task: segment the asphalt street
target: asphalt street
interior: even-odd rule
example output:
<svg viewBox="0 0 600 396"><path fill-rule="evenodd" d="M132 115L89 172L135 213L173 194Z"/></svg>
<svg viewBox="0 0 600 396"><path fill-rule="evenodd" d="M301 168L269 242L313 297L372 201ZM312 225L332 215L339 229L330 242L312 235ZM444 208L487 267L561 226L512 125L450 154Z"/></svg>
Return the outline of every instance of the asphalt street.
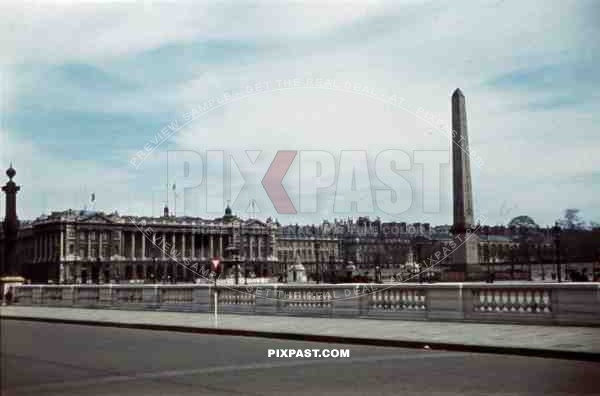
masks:
<svg viewBox="0 0 600 396"><path fill-rule="evenodd" d="M589 362L496 355L319 343L258 338L178 333L174 332L1 320L1 395L312 395L567 395L600 395L600 364ZM268 349L335 349L349 349L350 358L304 358L268 357Z"/></svg>

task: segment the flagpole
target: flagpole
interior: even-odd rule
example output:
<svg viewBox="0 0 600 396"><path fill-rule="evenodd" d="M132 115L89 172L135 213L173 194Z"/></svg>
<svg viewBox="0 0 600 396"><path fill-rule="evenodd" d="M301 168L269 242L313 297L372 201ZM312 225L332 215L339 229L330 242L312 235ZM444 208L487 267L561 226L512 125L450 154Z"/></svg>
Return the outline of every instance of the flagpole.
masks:
<svg viewBox="0 0 600 396"><path fill-rule="evenodd" d="M176 208L176 198L177 200L176 191L176 183L175 180L172 186L173 193L174 197L174 216L175 218L177 213Z"/></svg>
<svg viewBox="0 0 600 396"><path fill-rule="evenodd" d="M168 194L169 188L168 178L169 176L169 168L168 155L166 163L167 161L166 172L167 170L166 177L166 182L167 180L166 187L166 203L167 209L169 205L168 202L169 197L168 199L169 192Z"/></svg>

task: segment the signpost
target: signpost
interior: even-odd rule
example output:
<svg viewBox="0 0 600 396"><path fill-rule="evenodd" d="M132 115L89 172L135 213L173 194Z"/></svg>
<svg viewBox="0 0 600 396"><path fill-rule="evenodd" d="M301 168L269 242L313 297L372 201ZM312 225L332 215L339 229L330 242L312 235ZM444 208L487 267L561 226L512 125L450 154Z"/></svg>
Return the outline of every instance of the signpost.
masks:
<svg viewBox="0 0 600 396"><path fill-rule="evenodd" d="M211 261L212 265L212 269L214 273L214 323L215 327L218 327L218 296L217 283L217 279L219 272L220 259L216 257L214 257Z"/></svg>

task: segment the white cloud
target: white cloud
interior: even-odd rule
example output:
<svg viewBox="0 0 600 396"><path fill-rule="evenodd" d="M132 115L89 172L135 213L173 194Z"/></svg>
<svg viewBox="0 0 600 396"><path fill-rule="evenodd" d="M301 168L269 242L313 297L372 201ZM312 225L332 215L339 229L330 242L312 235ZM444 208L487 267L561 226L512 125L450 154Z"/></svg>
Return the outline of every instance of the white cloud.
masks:
<svg viewBox="0 0 600 396"><path fill-rule="evenodd" d="M597 122L598 101L549 111L528 111L529 104L549 100L562 92L550 82L546 90L504 90L489 84L494 78L519 69L572 61L579 55L588 56L595 45L587 40L593 30L582 11L591 3L561 2L549 7L540 2L500 2L439 4L415 2L357 2L323 5L311 1L291 6L274 6L272 2L260 3L249 9L231 6L171 5L144 7L136 4L65 6L1 6L0 12L8 22L0 24L0 35L9 39L0 51L0 57L10 63L30 62L57 63L74 61L105 65L126 56L172 44L185 45L199 41L230 40L254 44L255 57L242 64L236 57L214 64L204 58L189 67L199 69L189 80L177 80L170 86L150 87L139 97L114 98L110 107L142 112L176 108L180 114L226 91L243 91L247 85L306 77L351 81L404 98L403 106L414 113L420 108L450 123L450 93L459 85L467 96L470 142L485 164L479 169L473 165L474 185L480 210L495 213L503 201L520 201L522 210L534 212L545 222L560 213L563 207L579 205L598 218L600 211L590 199L591 187L572 185L568 188L541 187L532 183L591 174L598 169L598 157L593 155L600 146L593 134ZM197 119L168 140L178 148L195 150L224 149L244 156L245 150L262 150L265 156L284 149L314 149L331 151L337 157L342 149L367 150L374 155L382 149L397 148L407 151L449 149L449 139L409 112L354 93L308 89L271 92L236 101ZM148 181L147 191L162 186L161 161L147 161L137 173L125 165L115 177L113 169L98 164L99 180L118 179L120 193L126 194L128 177L134 174ZM447 222L451 219L449 205L443 205L439 216L426 216L420 212L419 199L413 199L416 207L405 216L424 217L433 222ZM47 158L59 170L69 167L66 158ZM441 193L450 195L450 172L445 171ZM415 168L409 174L418 195L420 175ZM6 103L16 94L15 88L6 83ZM146 210L150 197L146 194L135 209ZM123 149L134 153L144 147L146 137L136 146ZM156 131L144 131L140 135L150 137L165 126L157 124ZM82 183L90 174L83 172L72 181ZM297 168L291 166L289 178L297 178ZM33 141L28 143L32 152L40 151ZM29 211L40 210L42 203L36 203ZM54 189L42 184L35 190ZM271 215L263 204L262 215ZM286 185L293 191L295 183Z"/></svg>

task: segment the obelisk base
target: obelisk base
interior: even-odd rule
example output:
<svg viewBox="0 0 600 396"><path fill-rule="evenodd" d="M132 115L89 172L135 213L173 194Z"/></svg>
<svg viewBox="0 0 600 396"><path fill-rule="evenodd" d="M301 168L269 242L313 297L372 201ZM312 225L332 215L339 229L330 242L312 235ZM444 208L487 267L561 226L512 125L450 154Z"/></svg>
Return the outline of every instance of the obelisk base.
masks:
<svg viewBox="0 0 600 396"><path fill-rule="evenodd" d="M453 254L453 265L455 269L464 273L463 280L466 281L484 281L486 276L485 272L482 267L479 258L478 250L479 246L479 238L477 234L471 232L461 233L454 234L454 240L457 246Z"/></svg>

